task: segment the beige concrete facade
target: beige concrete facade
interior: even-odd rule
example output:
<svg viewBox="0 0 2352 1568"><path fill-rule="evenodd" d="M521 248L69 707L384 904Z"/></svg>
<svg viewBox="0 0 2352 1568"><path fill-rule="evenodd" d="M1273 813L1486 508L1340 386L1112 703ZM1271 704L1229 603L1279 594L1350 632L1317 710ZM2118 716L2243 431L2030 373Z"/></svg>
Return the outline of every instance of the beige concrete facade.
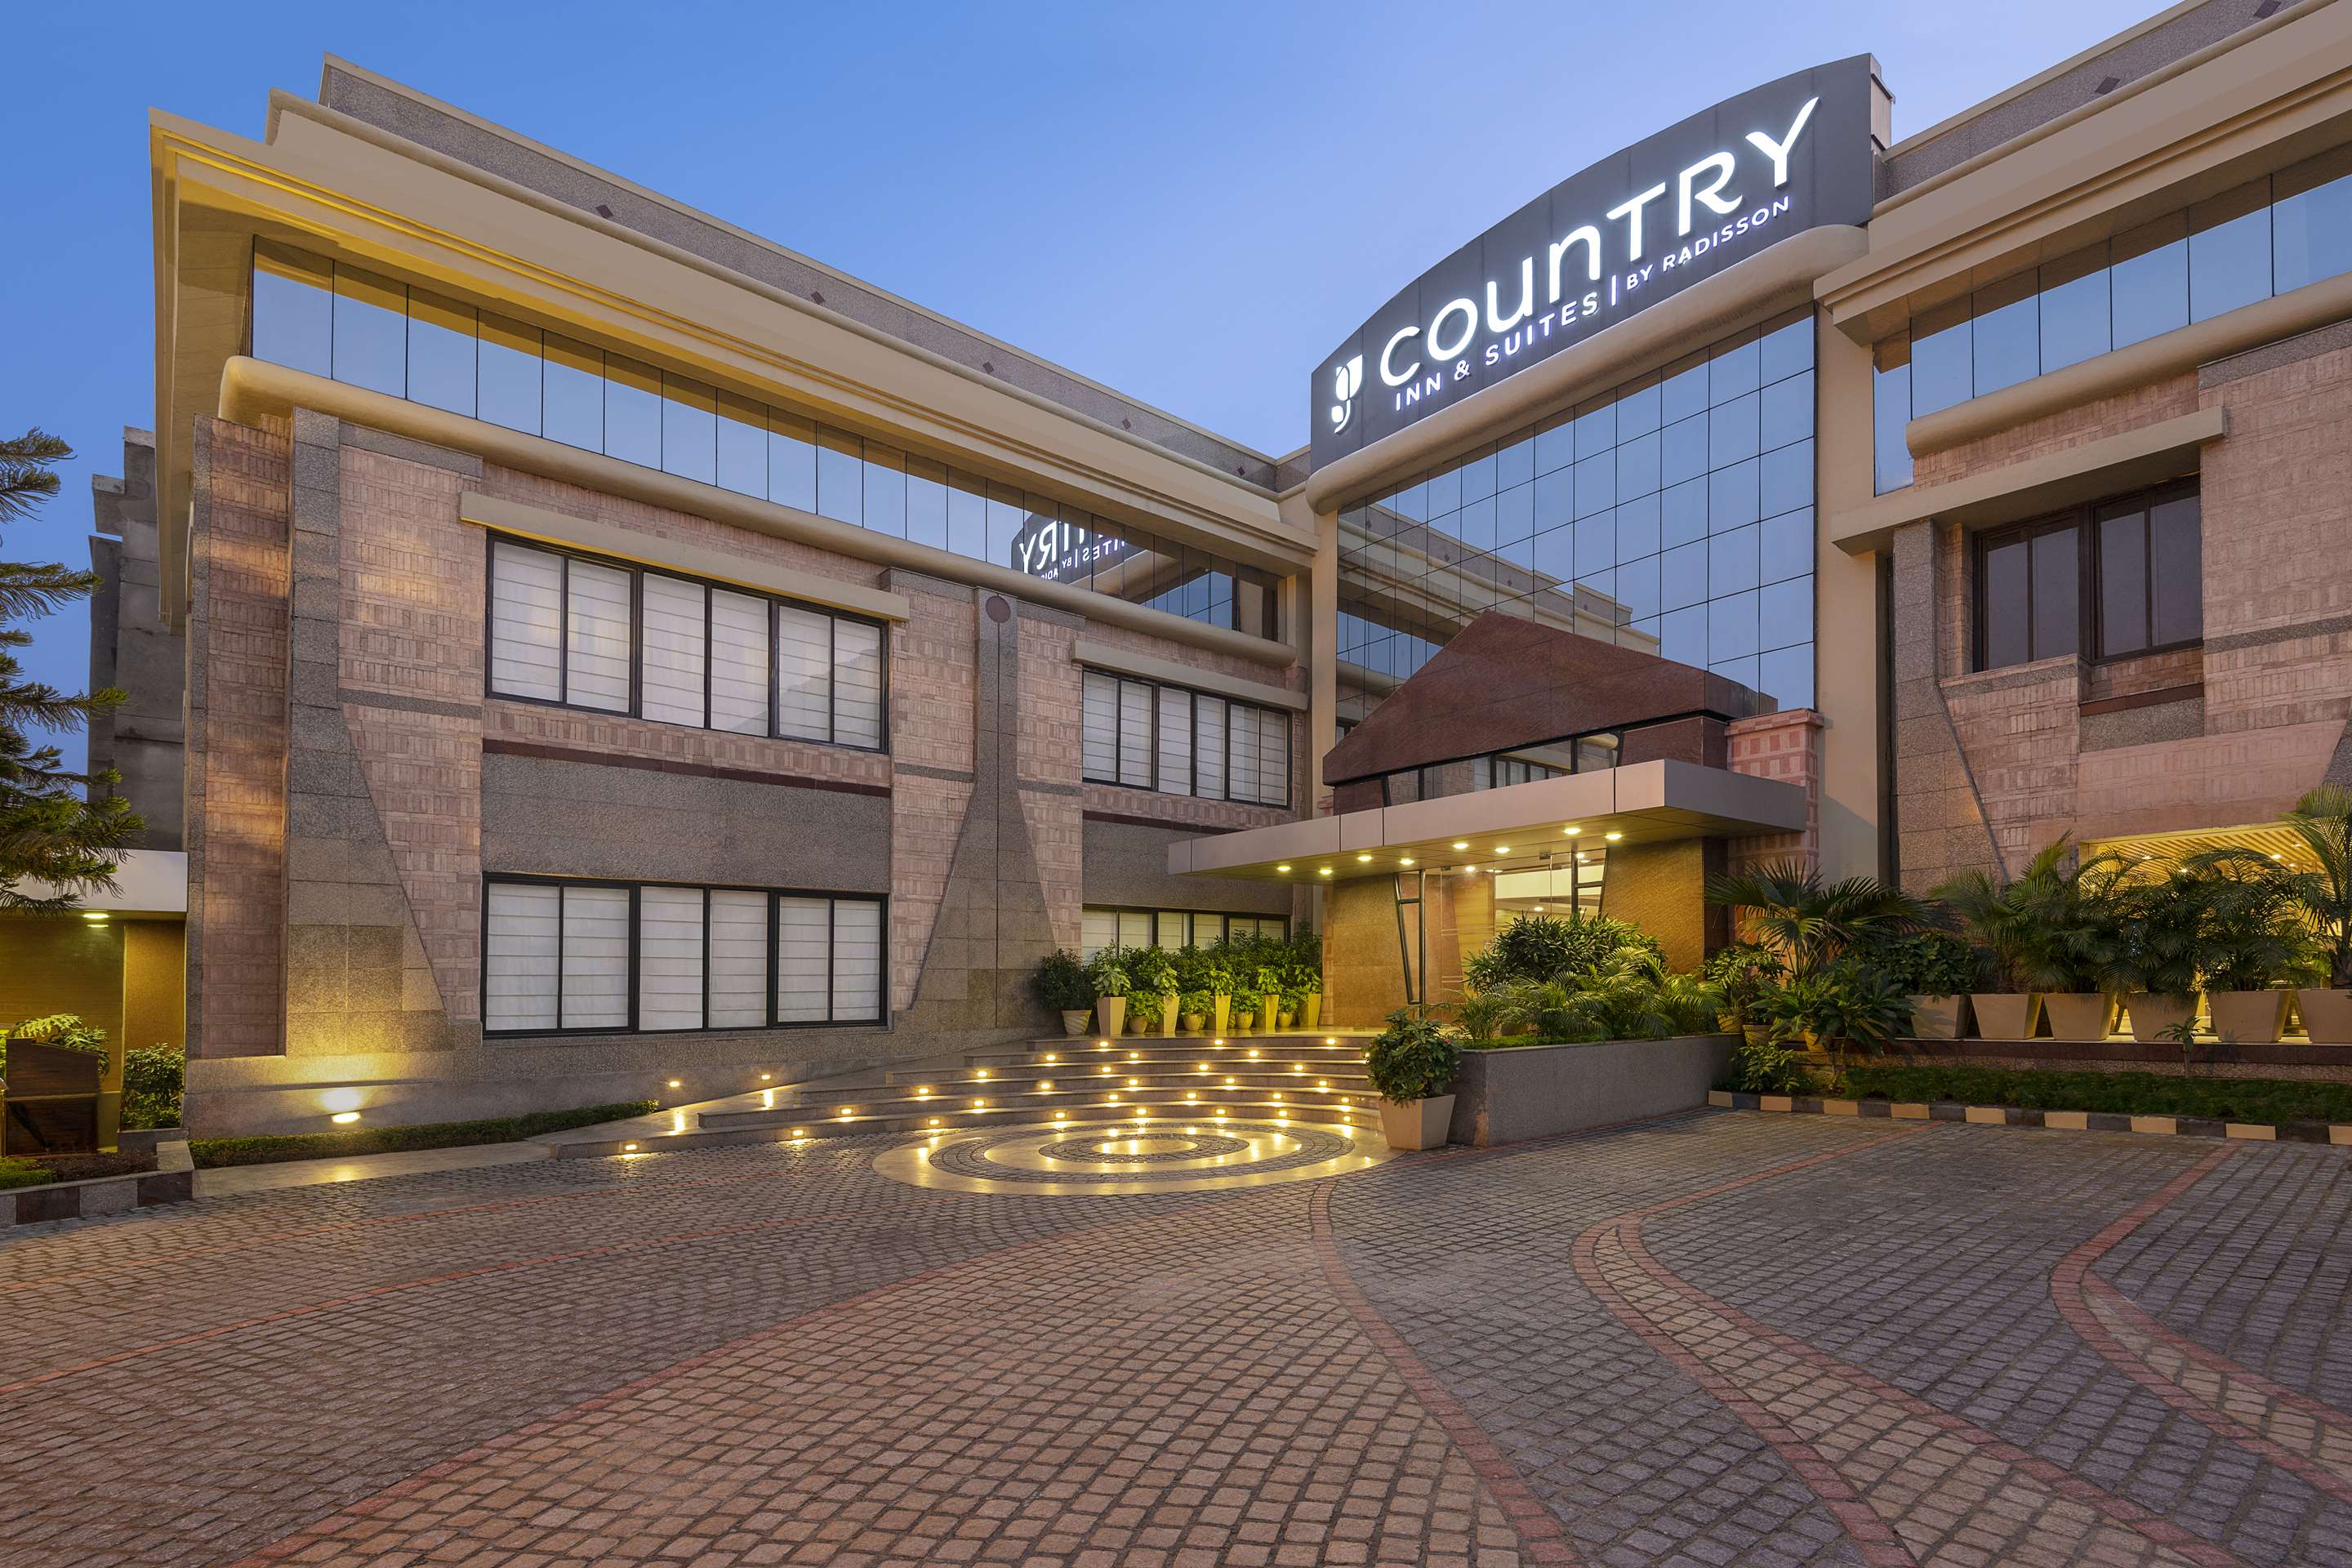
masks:
<svg viewBox="0 0 2352 1568"><path fill-rule="evenodd" d="M2352 141L2352 5L2313 0L2263 16L2190 0L1940 126L1896 142L1876 83L1874 216L1796 232L1391 436L1326 464L1255 451L355 66L331 59L318 102L278 93L262 142L155 114L156 427L100 506L121 558L108 645L135 695L106 742L125 773L154 783L184 743L191 1118L210 1130L311 1130L356 1089L364 1116L385 1122L631 1098L696 1098L1012 1037L1041 1026L1025 980L1039 955L1085 942L1089 909L1276 920L1325 931L1329 1021L1370 1024L1409 997L1445 997L1498 917L1485 882L1426 877L1420 943L1400 942L1393 868L1357 858L1621 817L1600 907L1648 925L1688 964L1724 939L1697 890L1708 871L1779 861L1925 888L1970 867L2009 870L2063 832L2092 838L2256 826L2321 778L2352 779L2352 566L2342 567L2352 415L2352 274L2319 279L1907 421L1908 485L1878 492L1874 359L1922 318L2045 262ZM1802 706L1758 696L1685 720L1696 750L1631 750L1611 773L1475 786L1475 758L1432 751L1430 796L1326 765L1350 721L1405 679L1345 664L1347 505L1720 350L1794 329L1810 338L1810 679ZM269 358L256 347L255 247L262 241L582 343L656 378L676 377L1014 497L1031 522L1075 513L1267 584L1249 613L1171 614L1169 597L1038 574L1004 551L948 548ZM495 877L790 889L887 900L882 1022L665 1034L484 1032L485 881ZM879 626L888 674L886 733L871 748L730 732L494 693L488 553L499 538L784 599ZM2201 638L2143 656L1975 667L1974 535L2189 474L2202 492ZM1087 673L1260 710L1287 728L1286 805L1208 797L1089 777ZM1551 619L1652 658L1662 642L1580 576ZM1476 576L1425 539L1419 571Z"/></svg>

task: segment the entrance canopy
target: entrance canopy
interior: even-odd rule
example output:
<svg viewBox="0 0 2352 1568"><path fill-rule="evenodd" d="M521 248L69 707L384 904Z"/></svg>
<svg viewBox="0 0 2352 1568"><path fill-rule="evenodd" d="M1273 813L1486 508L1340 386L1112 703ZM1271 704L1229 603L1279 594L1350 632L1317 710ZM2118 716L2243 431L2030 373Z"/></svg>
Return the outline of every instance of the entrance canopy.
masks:
<svg viewBox="0 0 2352 1568"><path fill-rule="evenodd" d="M1539 779L1507 786L1175 842L1169 848L1171 873L1319 883L1410 870L1536 871L1574 862L1576 853L1677 839L1801 832L1807 825L1807 794L1800 785L1674 760L1656 760Z"/></svg>

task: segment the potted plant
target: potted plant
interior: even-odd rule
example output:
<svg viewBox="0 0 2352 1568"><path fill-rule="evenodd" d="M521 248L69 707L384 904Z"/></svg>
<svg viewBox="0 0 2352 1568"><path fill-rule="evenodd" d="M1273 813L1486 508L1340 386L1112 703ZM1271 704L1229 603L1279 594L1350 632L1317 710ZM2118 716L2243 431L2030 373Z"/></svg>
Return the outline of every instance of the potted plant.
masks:
<svg viewBox="0 0 2352 1568"><path fill-rule="evenodd" d="M1285 988L1280 994L1278 1026L1286 1031L1294 1027L1299 1018L1304 1000L1303 992L1293 986Z"/></svg>
<svg viewBox="0 0 2352 1568"><path fill-rule="evenodd" d="M1147 1032L1155 1027L1163 1037L1175 1034L1179 987L1178 967L1173 955L1162 949L1147 949L1138 953L1129 966L1136 988L1130 997L1129 1015L1141 1017Z"/></svg>
<svg viewBox="0 0 2352 1568"><path fill-rule="evenodd" d="M1857 951L1858 958L1908 997L1912 1014L1910 1037L1921 1040L1954 1040L1961 1037L1961 1026L1969 995L1977 986L1982 966L1979 952L1965 939L1948 931L1927 929L1868 942Z"/></svg>
<svg viewBox="0 0 2352 1568"><path fill-rule="evenodd" d="M1889 979L1848 957L1790 977L1767 998L1766 1007L1774 1042L1791 1047L1801 1041L1827 1053L1833 1081L1843 1082L1848 1053L1857 1048L1869 1057L1883 1053L1889 1042L1910 1025L1910 1001Z"/></svg>
<svg viewBox="0 0 2352 1568"><path fill-rule="evenodd" d="M1173 998L1147 987L1138 986L1129 992L1125 1019L1126 1032L1132 1035L1145 1035L1158 1027L1162 1016L1163 1003L1172 1005Z"/></svg>
<svg viewBox="0 0 2352 1568"><path fill-rule="evenodd" d="M2192 855L2185 865L2200 880L2199 943L2212 1029L2219 1037L2242 1042L2274 1043L2283 1033L2291 988L2320 979L2326 972L2293 883L2267 856L2248 848L2226 847Z"/></svg>
<svg viewBox="0 0 2352 1568"><path fill-rule="evenodd" d="M1319 973L1310 971L1300 979L1298 985L1301 1000L1300 1027L1310 1031L1318 1027L1322 999L1322 979Z"/></svg>
<svg viewBox="0 0 2352 1568"><path fill-rule="evenodd" d="M1717 1024L1723 1032L1739 1035L1748 1046L1760 1046L1769 1038L1769 1027L1762 1009L1766 995L1776 987L1782 970L1779 957L1771 951L1755 942L1730 943L1708 959L1705 967L1706 978L1717 988L1723 1004Z"/></svg>
<svg viewBox="0 0 2352 1568"><path fill-rule="evenodd" d="M1234 980L1231 966L1221 959L1212 958L1206 968L1204 983L1211 997L1211 1012L1213 1033L1221 1037L1229 1032Z"/></svg>
<svg viewBox="0 0 2352 1568"><path fill-rule="evenodd" d="M1261 1001L1260 1032L1271 1033L1276 1028L1281 1001L1281 985L1278 972L1271 965L1260 964L1254 974L1255 989Z"/></svg>
<svg viewBox="0 0 2352 1568"><path fill-rule="evenodd" d="M1366 1053L1366 1075L1380 1099L1383 1131L1391 1148L1411 1151L1442 1147L1447 1141L1454 1100L1453 1088L1459 1065L1459 1046L1433 1020L1409 1008L1390 1014L1385 1029L1370 1042Z"/></svg>
<svg viewBox="0 0 2352 1568"><path fill-rule="evenodd" d="M2116 891L2117 942L2108 978L2112 988L2121 994L2134 1039L2145 1045L2179 1038L2181 1028L2193 1028L2198 1009L2203 889L2198 878L2177 868L2151 873L2144 862L2137 879Z"/></svg>
<svg viewBox="0 0 2352 1568"><path fill-rule="evenodd" d="M2326 973L2296 991L2296 1005L2311 1042L2352 1045L2352 790L2326 784L2305 794L2282 820L2302 847L2281 868L2319 944Z"/></svg>
<svg viewBox="0 0 2352 1568"><path fill-rule="evenodd" d="M1094 994L1098 1027L1103 1035L1117 1036L1122 1032L1125 1022L1127 997L1132 985L1124 961L1124 950L1112 945L1097 952L1086 966Z"/></svg>
<svg viewBox="0 0 2352 1568"><path fill-rule="evenodd" d="M1042 960L1033 976L1033 989L1043 1005L1058 1013L1066 1037L1081 1037L1087 1032L1090 1013L1095 1004L1095 994L1085 965L1076 955L1066 950L1058 950Z"/></svg>
<svg viewBox="0 0 2352 1568"><path fill-rule="evenodd" d="M1969 995L1980 1038L2016 1040L2031 1038L2038 1017L2047 1016L2055 1038L2104 1039L2114 1003L2103 985L2113 970L2118 936L2112 892L2130 866L2120 857L2106 853L2070 865L2075 846L2064 836L2034 857L2024 874L2003 885L1982 872L1966 872L1934 890L1971 937L1989 952L2003 990Z"/></svg>
<svg viewBox="0 0 2352 1568"><path fill-rule="evenodd" d="M1203 1031L1210 1013L1212 998L1206 991L1196 990L1184 993L1180 996L1180 1015L1181 1026L1187 1034L1199 1035Z"/></svg>

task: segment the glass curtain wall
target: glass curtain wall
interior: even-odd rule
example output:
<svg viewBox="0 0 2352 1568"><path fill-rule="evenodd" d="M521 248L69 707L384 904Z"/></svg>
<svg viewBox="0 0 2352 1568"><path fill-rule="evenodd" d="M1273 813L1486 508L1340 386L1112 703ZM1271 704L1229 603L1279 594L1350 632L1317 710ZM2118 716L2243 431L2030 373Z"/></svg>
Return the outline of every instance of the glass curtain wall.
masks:
<svg viewBox="0 0 2352 1568"><path fill-rule="evenodd" d="M1497 609L1721 673L1791 708L1811 706L1813 694L1814 388L1812 314L1802 310L1731 338L1340 510L1339 720L1355 722L1479 613Z"/></svg>
<svg viewBox="0 0 2352 1568"><path fill-rule="evenodd" d="M1914 482L1913 458L1904 437L1907 421L2352 269L2352 149L2338 149L2011 278L1914 318L1910 330L1878 343L1874 387L1877 491L1884 493Z"/></svg>
<svg viewBox="0 0 2352 1568"><path fill-rule="evenodd" d="M1274 575L1105 520L1073 505L975 476L603 348L349 265L261 240L253 254L253 357L816 514L846 524L1119 598L1183 618L1276 638L1279 635Z"/></svg>

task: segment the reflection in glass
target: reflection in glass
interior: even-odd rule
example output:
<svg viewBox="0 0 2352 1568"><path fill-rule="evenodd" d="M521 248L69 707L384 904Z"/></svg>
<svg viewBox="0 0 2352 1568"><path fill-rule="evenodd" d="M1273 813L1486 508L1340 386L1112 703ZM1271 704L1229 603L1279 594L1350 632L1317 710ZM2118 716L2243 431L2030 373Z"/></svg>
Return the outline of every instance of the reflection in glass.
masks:
<svg viewBox="0 0 2352 1568"><path fill-rule="evenodd" d="M471 417L476 414L478 325L474 308L420 290L413 291L409 303L406 353L409 397L415 402Z"/></svg>
<svg viewBox="0 0 2352 1568"><path fill-rule="evenodd" d="M2189 258L2185 215L2178 215L2117 237L2113 245L2111 276L2114 346L2119 349L2189 323L2188 279Z"/></svg>
<svg viewBox="0 0 2352 1568"><path fill-rule="evenodd" d="M543 345L540 330L486 311L480 315L477 347L478 416L487 421L536 435L542 430L541 405Z"/></svg>
<svg viewBox="0 0 2352 1568"><path fill-rule="evenodd" d="M356 268L338 266L335 272L333 379L397 397L406 395L406 290L404 285Z"/></svg>
<svg viewBox="0 0 2352 1568"><path fill-rule="evenodd" d="M263 241L255 247L252 351L255 358L323 376L332 376L332 268L317 258Z"/></svg>
<svg viewBox="0 0 2352 1568"><path fill-rule="evenodd" d="M551 332L545 338L544 388L545 435L551 439L596 452L604 449L604 360L601 351Z"/></svg>
<svg viewBox="0 0 2352 1568"><path fill-rule="evenodd" d="M2040 364L2045 374L2107 352L2111 346L2109 286L2106 247L2103 244L2042 268L2039 304Z"/></svg>
<svg viewBox="0 0 2352 1568"><path fill-rule="evenodd" d="M2269 297L2272 291L2270 216L2267 201L2268 181L2259 181L2193 208L2190 214L2189 258L2190 320L2202 321Z"/></svg>

